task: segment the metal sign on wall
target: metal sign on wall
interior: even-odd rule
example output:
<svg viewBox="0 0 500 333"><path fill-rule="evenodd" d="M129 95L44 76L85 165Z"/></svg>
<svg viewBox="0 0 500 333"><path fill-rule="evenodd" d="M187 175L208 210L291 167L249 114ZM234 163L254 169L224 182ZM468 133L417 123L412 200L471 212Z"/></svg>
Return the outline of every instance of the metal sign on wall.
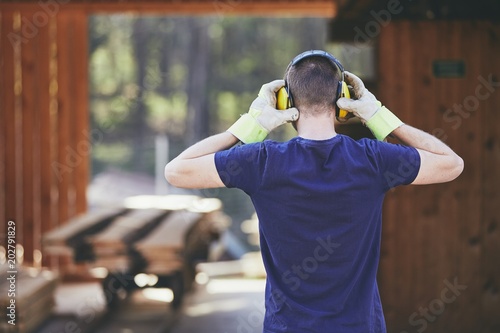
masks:
<svg viewBox="0 0 500 333"><path fill-rule="evenodd" d="M465 64L463 60L434 60L432 65L433 69L433 75L437 78L461 78L465 76Z"/></svg>

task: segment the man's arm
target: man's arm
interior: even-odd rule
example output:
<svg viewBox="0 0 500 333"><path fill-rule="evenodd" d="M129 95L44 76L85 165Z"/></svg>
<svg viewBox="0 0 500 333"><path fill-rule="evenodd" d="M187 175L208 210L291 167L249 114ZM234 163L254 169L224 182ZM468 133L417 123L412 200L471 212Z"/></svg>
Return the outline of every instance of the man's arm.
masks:
<svg viewBox="0 0 500 333"><path fill-rule="evenodd" d="M165 170L165 176L168 182L174 186L184 188L205 188L224 187L216 168L214 157L216 152L225 150L233 146L239 141L246 143L258 142L264 140L268 133L277 127L288 122L298 120L298 109L292 108L282 111L276 110L276 92L285 85L283 80L276 80L262 86L257 97L250 106L249 112L245 114L229 128L227 132L218 134L205 139L190 147L166 165Z"/></svg>
<svg viewBox="0 0 500 333"><path fill-rule="evenodd" d="M421 159L419 172L412 184L418 185L438 183L451 181L458 177L462 172L464 167L463 159L444 143L435 137L425 132L407 125L403 125L393 130L392 135L406 145L416 148L419 153Z"/></svg>
<svg viewBox="0 0 500 333"><path fill-rule="evenodd" d="M219 134L209 137L195 144L187 149L167 164L165 168L165 177L170 184L177 187L186 188L206 188L225 187L220 178L215 166L214 157L215 153L219 151L225 150L235 145L240 140L232 134L228 132L224 132Z"/></svg>
<svg viewBox="0 0 500 333"><path fill-rule="evenodd" d="M389 134L391 134L405 144L417 149L420 156L420 169L415 179L411 184L429 184L446 182L454 179L460 175L463 170L464 164L463 160L451 149L444 143L435 137L420 130L404 124L390 111L381 105L374 95L366 89L361 79L351 73L345 71L346 82L352 86L354 95L358 99L352 99L342 98L337 101L338 106L353 113L365 123L377 139L382 140Z"/></svg>

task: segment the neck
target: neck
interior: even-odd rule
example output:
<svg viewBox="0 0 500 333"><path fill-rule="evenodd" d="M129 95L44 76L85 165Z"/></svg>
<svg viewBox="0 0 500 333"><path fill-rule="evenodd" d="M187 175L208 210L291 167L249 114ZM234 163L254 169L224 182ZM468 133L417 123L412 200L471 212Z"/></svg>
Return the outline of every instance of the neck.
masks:
<svg viewBox="0 0 500 333"><path fill-rule="evenodd" d="M334 112L329 112L327 113L322 113L318 115L301 114L296 124L297 131L299 136L306 139L315 140L324 140L329 139L333 137L337 134L335 130Z"/></svg>

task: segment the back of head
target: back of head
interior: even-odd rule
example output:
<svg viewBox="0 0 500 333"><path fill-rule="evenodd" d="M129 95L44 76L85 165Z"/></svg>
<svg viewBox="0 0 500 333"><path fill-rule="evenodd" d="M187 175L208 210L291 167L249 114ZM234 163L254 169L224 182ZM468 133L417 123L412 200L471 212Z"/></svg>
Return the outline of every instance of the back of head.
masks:
<svg viewBox="0 0 500 333"><path fill-rule="evenodd" d="M312 56L304 59L292 66L288 67L285 73L285 77L290 91L293 96L294 106L298 108L301 113L317 114L328 112L334 112L336 100L335 99L341 74L337 67L333 65L329 59L319 56Z"/></svg>

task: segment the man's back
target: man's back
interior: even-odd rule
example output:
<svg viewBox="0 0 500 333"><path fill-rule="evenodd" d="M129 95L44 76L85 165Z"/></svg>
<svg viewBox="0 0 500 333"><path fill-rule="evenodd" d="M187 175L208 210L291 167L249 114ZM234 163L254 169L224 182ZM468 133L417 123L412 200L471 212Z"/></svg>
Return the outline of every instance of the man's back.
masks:
<svg viewBox="0 0 500 333"><path fill-rule="evenodd" d="M359 77L325 62L331 55L313 50L295 57L285 71L286 80L275 80L262 86L257 97L251 104L248 112L240 117L228 130L205 139L186 149L165 167L165 177L173 186L190 188L239 187L251 196L260 220L262 252L268 275L266 297L265 332L313 332L317 333L334 332L386 332L376 284L376 272L379 256L382 200L384 191L401 184L433 184L451 181L460 175L464 166L462 158L436 137L404 123L368 91ZM389 134L407 147L370 140L355 141L337 134L334 120L341 109L349 112L367 126L376 138L382 142ZM293 122L299 137L286 143L262 142L268 133L286 122ZM276 93L284 88L288 96L286 110L276 110ZM351 99L342 96L346 83L352 86ZM227 151L240 141L248 144Z"/></svg>
<svg viewBox="0 0 500 333"><path fill-rule="evenodd" d="M355 141L346 136L338 135L328 140L309 140L298 137L284 143L266 141L260 144L248 145L217 153L215 159L217 169L226 186L240 188L249 194L259 215L262 253L267 272L265 332L385 332L385 326L376 283L376 275L379 257L381 226L381 211L384 194L390 188L398 185L411 183L418 171L419 158L416 149L370 140ZM401 160L410 162L414 172L408 172L396 182L390 175L398 173L401 169Z"/></svg>

